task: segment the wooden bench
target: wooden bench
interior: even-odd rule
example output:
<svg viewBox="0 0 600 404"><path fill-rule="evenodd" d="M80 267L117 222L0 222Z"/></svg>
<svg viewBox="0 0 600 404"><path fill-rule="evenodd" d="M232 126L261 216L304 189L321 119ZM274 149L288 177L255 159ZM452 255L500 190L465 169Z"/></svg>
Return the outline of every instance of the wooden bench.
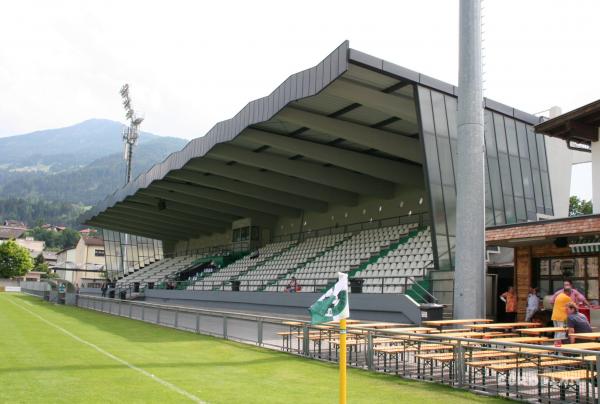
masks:
<svg viewBox="0 0 600 404"><path fill-rule="evenodd" d="M569 370L541 373L538 376L541 382L542 379L547 379L548 382L547 389L548 396L550 396L551 387L555 386L559 388L561 401L566 401L566 395L569 390L574 391L575 395L575 401L579 403L580 393L580 382L586 382L586 403L589 396L589 382L596 377L596 372L584 369L576 369L574 370ZM540 383L540 395L541 398L541 385Z"/></svg>

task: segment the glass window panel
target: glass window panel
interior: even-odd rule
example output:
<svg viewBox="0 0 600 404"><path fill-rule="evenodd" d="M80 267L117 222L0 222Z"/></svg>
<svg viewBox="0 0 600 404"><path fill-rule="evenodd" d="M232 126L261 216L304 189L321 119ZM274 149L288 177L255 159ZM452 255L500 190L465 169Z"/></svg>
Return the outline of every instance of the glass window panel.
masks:
<svg viewBox="0 0 600 404"><path fill-rule="evenodd" d="M539 285L539 295L542 296L547 296L545 295L554 294L553 289L550 288L550 281L548 280L540 280Z"/></svg>
<svg viewBox="0 0 600 404"><path fill-rule="evenodd" d="M597 278L595 279L589 279L588 282L588 287L586 296L588 300L598 300L599 298L599 282Z"/></svg>
<svg viewBox="0 0 600 404"><path fill-rule="evenodd" d="M575 258L574 272L573 276L579 278L584 278L585 276L586 262L585 258Z"/></svg>
<svg viewBox="0 0 600 404"><path fill-rule="evenodd" d="M587 260L587 273L589 277L598 277L598 257L588 257Z"/></svg>
<svg viewBox="0 0 600 404"><path fill-rule="evenodd" d="M541 181L541 176L539 166L539 161L537 149L537 144L535 138L535 134L531 125L526 127L528 145L530 156L530 160L532 171L533 180L534 196L535 196L537 212L540 213L545 213Z"/></svg>
<svg viewBox="0 0 600 404"><path fill-rule="evenodd" d="M551 263L551 275L554 276L562 276L561 265L561 261L559 260L552 260Z"/></svg>
<svg viewBox="0 0 600 404"><path fill-rule="evenodd" d="M529 154L526 130L525 124L522 122L516 121L517 138L522 174L522 178L525 196L525 205L527 213L527 220L537 220L537 211L535 201L533 181L532 176L532 172Z"/></svg>
<svg viewBox="0 0 600 404"><path fill-rule="evenodd" d="M553 214L551 192L548 171L547 162L547 158L546 154L544 136L536 133L536 140L538 148L538 153L540 165L542 184L543 195L546 214Z"/></svg>
<svg viewBox="0 0 600 404"><path fill-rule="evenodd" d="M516 222L516 215L513 194L509 159L506 140L506 136L503 119L501 115L494 113L493 116L495 135L499 161L501 182L502 188L505 211L506 221L508 224Z"/></svg>
<svg viewBox="0 0 600 404"><path fill-rule="evenodd" d="M525 204L522 178L517 139L515 120L505 117L504 118L505 128L507 140L511 177L513 188L513 193L515 201L516 215L518 221L526 221L527 218Z"/></svg>
<svg viewBox="0 0 600 404"><path fill-rule="evenodd" d="M540 275L544 276L548 276L550 274L549 267L550 269L550 264L549 260L545 259L541 260L540 261Z"/></svg>
<svg viewBox="0 0 600 404"><path fill-rule="evenodd" d="M493 205L495 221L496 224L505 224L504 206L498 158L497 154L493 120L491 111L485 111L485 127L484 131L485 135L485 143L487 158L487 167L489 175L490 187Z"/></svg>
<svg viewBox="0 0 600 404"><path fill-rule="evenodd" d="M457 109L457 100L453 97L449 96L445 96L448 126L450 141L450 145L452 156L452 161L455 162L457 161L457 125L456 121Z"/></svg>
<svg viewBox="0 0 600 404"><path fill-rule="evenodd" d="M429 180L429 187L431 198L431 212L433 219L433 229L435 233L435 239L439 269L451 269L451 263L450 254L448 250L448 244L446 218L446 212L444 204L444 197L441 186L442 180L440 169L440 159L438 155L437 144L437 140L435 134L434 116L432 102L432 92L428 89L419 86L418 91L423 141L426 154L427 172ZM444 100L438 94L436 98L438 105L438 112L440 112L440 100Z"/></svg>

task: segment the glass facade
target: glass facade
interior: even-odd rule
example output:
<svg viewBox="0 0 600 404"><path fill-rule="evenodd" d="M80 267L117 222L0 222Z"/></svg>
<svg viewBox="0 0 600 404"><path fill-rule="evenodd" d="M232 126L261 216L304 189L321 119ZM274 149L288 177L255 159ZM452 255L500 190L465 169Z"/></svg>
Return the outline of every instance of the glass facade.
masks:
<svg viewBox="0 0 600 404"><path fill-rule="evenodd" d="M162 241L124 233L108 230L103 230L103 234L105 249L105 253L106 269L110 278L113 279L122 277L125 273L130 273L147 265L163 258L163 254Z"/></svg>
<svg viewBox="0 0 600 404"><path fill-rule="evenodd" d="M485 198L486 226L537 220L537 213L552 215L553 211L547 160L543 135L535 134L532 126L494 111L485 109L485 130L486 164L485 171L486 191ZM457 98L423 87L417 86L422 141L424 147L433 222L434 240L440 269L452 269L454 260L456 217L456 193L455 170L457 144L456 133Z"/></svg>

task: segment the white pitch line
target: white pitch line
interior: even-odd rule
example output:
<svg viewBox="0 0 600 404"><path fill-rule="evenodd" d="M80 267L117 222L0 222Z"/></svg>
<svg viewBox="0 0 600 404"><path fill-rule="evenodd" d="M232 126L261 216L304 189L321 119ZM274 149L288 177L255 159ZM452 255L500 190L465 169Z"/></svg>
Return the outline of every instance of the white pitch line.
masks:
<svg viewBox="0 0 600 404"><path fill-rule="evenodd" d="M173 384L158 377L151 373L128 362L81 338L73 334L67 330L55 324L54 324L28 309L8 299L8 301L18 307L47 324L55 328L79 342L88 346L119 363L128 367L142 374L168 388L184 396L194 402L201 404L206 404L206 403L194 395L180 388Z"/></svg>

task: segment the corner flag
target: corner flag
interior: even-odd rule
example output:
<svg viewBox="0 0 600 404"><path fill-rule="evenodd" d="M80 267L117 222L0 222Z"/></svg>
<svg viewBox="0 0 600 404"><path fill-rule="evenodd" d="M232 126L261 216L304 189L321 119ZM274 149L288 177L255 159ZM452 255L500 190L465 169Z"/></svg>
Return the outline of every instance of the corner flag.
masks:
<svg viewBox="0 0 600 404"><path fill-rule="evenodd" d="M346 361L346 320L349 316L348 283L348 275L344 273L338 272L338 282L332 287L312 305L309 309L311 316L311 324L317 324L339 320L339 404L346 404L347 394Z"/></svg>
<svg viewBox="0 0 600 404"><path fill-rule="evenodd" d="M311 316L311 324L317 324L344 319L349 317L348 284L348 275L344 273L338 272L338 280L334 286L332 287L313 304L309 309Z"/></svg>

